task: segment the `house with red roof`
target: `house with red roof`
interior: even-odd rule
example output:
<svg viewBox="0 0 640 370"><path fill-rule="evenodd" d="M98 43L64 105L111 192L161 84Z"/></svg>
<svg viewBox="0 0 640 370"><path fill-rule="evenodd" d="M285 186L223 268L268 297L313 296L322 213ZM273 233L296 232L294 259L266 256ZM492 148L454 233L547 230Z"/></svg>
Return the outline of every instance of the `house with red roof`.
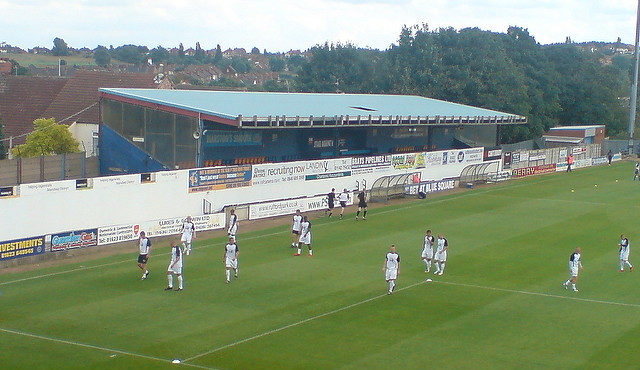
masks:
<svg viewBox="0 0 640 370"><path fill-rule="evenodd" d="M26 135L33 130L33 121L38 118L55 118L57 123L64 123L70 126L70 130L81 144L81 150L87 151L87 155L96 155L99 115L99 88L138 88L153 89L170 87L163 81L158 83L155 74L147 73L119 73L98 71L78 70L70 78L49 77L5 76L0 78L0 115L3 121L5 138L13 138L11 144L13 146L24 143Z"/></svg>

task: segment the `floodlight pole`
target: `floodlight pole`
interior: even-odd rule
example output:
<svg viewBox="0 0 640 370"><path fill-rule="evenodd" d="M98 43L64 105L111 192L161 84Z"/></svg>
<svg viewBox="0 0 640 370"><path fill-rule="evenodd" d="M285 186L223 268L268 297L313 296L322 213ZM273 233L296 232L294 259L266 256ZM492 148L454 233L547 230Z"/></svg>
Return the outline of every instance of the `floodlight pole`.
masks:
<svg viewBox="0 0 640 370"><path fill-rule="evenodd" d="M633 154L634 142L633 144L634 135L636 112L636 105L638 89L639 52L640 36L640 0L638 0L636 23L635 45L633 78L630 99L629 126L629 141L628 145L629 155Z"/></svg>

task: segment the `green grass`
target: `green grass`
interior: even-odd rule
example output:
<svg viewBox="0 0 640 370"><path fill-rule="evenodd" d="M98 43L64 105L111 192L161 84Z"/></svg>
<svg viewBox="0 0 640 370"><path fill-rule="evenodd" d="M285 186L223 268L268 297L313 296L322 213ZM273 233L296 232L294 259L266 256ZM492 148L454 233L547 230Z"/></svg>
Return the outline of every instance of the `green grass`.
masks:
<svg viewBox="0 0 640 370"><path fill-rule="evenodd" d="M185 292L165 292L169 245L158 245L150 262L151 278L140 282L134 255L111 257L80 264L0 276L0 343L4 344L0 359L3 368L134 368L139 369L176 368L169 362L177 357L190 367L225 369L387 369L462 368L485 369L508 368L637 368L640 361L640 302L638 273L618 273L617 248L619 234L626 233L632 244L631 262L640 263L638 221L640 182L632 182L632 162L517 180L460 193L371 210L367 222L313 217L314 258L292 257L287 226L240 234L240 279L226 286L222 261L223 238L197 241L195 253L187 257L185 265ZM444 234L451 244L446 274L427 284L419 256L425 229ZM388 297L381 267L389 244L395 243L403 261L396 294ZM567 277L567 259L576 246L582 246L585 270L581 273L578 294L562 289L561 284Z"/></svg>

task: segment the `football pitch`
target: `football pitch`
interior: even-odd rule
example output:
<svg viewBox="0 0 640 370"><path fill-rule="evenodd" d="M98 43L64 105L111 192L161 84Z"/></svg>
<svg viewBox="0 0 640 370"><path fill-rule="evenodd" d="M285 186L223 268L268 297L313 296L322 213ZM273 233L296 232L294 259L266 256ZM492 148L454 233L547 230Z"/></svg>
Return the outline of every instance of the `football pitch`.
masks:
<svg viewBox="0 0 640 370"><path fill-rule="evenodd" d="M640 234L638 230L640 182L633 182L633 162L620 163L511 181L447 195L371 209L365 221L354 221L354 206L344 220L311 214L314 257L292 257L289 225L249 232L239 231L239 279L225 285L223 258L224 237L196 241L193 254L185 257L185 291L164 291L170 244L156 241L149 264L150 278L141 282L134 253L27 272L0 275L0 362L2 369L151 369L174 368L233 369L365 369L634 368L640 365L640 271L618 273L618 245L621 232L631 240L631 263L640 264ZM427 275L419 257L426 228L445 235L449 242L449 256L444 276ZM401 257L401 270L394 295L387 295L382 266L390 244L395 244ZM583 249L578 292L563 289L562 284L568 277L568 257L578 245Z"/></svg>

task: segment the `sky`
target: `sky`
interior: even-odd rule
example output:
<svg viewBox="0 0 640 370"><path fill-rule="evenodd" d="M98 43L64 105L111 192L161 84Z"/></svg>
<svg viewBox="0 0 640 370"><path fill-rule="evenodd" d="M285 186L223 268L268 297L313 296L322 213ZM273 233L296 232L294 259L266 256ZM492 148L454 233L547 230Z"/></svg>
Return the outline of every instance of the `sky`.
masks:
<svg viewBox="0 0 640 370"><path fill-rule="evenodd" d="M504 33L510 25L525 28L541 44L559 43L570 37L574 42L597 41L615 42L619 36L626 44L634 44L637 6L636 0L108 0L104 1L84 0L0 0L0 41L25 49L37 46L52 48L55 36L64 39L69 46L75 48L131 44L167 48L176 47L182 42L185 48L194 47L198 41L203 49L214 49L218 43L223 48L245 48L248 52L254 47L271 52L308 49L318 44L348 42L357 46L384 50L396 43L403 26L427 25L431 31L445 26L457 29L475 27L485 30Z"/></svg>

